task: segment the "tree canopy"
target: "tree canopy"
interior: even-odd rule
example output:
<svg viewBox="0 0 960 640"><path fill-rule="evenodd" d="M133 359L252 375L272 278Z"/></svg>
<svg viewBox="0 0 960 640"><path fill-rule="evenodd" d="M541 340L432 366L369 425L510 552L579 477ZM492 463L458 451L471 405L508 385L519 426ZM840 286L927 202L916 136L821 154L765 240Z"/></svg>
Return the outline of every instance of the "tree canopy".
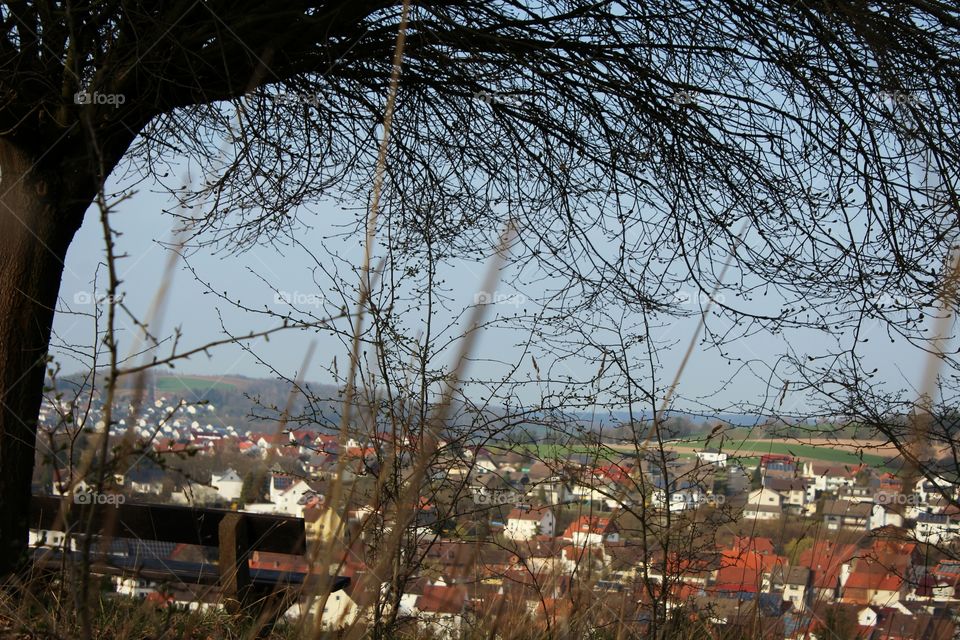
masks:
<svg viewBox="0 0 960 640"><path fill-rule="evenodd" d="M414 258L429 249L432 260L487 255L495 249L506 219L516 227L509 258L522 274L548 283L544 306L555 314L556 332L589 332L589 319L615 311L681 315L676 296L682 283L690 282L729 323L709 337L718 345L763 331L810 330L836 337L836 350L812 356L797 348L784 355L800 384L827 391L827 403L861 416L871 383L856 354L863 322L878 318L889 332L955 362L923 324L926 316L955 313L959 300L945 288L957 235L960 101L960 11L952 4L927 0L908 2L653 1L645 2L437 0L411 3L385 177L382 225L391 227L390 247ZM35 374L47 344L55 297L25 284L32 273L55 292L66 247L107 177L120 171L158 178L185 205L184 226L204 241L232 251L293 233L316 199L365 202L373 176L402 8L400 2L184 2L9 2L0 6L0 158L4 228L19 232L0 268L0 299L24 310L0 329L0 356L6 396L24 393L27 400L4 412L1 437L8 438L11 421L34 421L43 377ZM179 184L170 168L186 160L204 179L197 184ZM0 464L5 465L20 445L0 445ZM27 357L10 346L27 334ZM45 248L23 251L33 235Z"/></svg>

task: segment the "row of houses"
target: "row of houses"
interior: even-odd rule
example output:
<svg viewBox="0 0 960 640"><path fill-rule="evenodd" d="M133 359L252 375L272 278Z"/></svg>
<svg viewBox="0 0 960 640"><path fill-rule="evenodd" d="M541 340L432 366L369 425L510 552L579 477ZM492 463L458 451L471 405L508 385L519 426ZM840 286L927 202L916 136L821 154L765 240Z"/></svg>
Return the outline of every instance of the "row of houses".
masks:
<svg viewBox="0 0 960 640"><path fill-rule="evenodd" d="M749 493L743 509L743 517L754 521L777 520L788 514L819 519L831 531L843 529L870 531L888 526L899 527L909 523L916 541L935 544L950 543L960 538L960 510L956 503L957 494L951 500L943 496L943 487L957 489L945 479L936 484L941 490L934 490L930 481L923 477L907 492L901 480L891 473L880 473L864 464L853 467L787 460L780 456L770 456L776 459L776 467L767 466L761 461L761 487Z"/></svg>

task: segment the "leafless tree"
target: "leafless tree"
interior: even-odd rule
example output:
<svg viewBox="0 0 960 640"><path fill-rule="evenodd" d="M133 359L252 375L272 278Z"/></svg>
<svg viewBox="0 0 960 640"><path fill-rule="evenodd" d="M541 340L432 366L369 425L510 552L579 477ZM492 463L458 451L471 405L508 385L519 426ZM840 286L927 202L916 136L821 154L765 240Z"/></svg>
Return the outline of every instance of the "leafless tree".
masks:
<svg viewBox="0 0 960 640"><path fill-rule="evenodd" d="M892 334L922 346L931 343L921 324L924 312L955 313L956 296L939 299L942 271L956 240L960 15L950 3L680 2L463 2L413 3L383 187L382 219L391 250L457 259L490 255L508 216L517 227L508 258L520 274L536 273L546 288L539 300L553 328L611 308L669 316L684 312L675 302L680 283L692 282L727 328L711 335L720 346L757 332L806 329L842 337L845 354L855 356L862 322L873 316ZM7 2L0 7L0 305L0 569L13 570L25 547L36 421L59 282L70 241L109 176L124 172L161 180L184 158L208 179L197 187L165 181L184 206L184 228L229 251L295 234L310 200L365 198L373 173L394 58L400 2L328 2L272 4L219 2L158 4ZM850 364L848 382L861 379L855 362L833 357L821 377ZM810 361L795 353L798 369L811 372ZM882 294L905 303L887 306L877 301Z"/></svg>

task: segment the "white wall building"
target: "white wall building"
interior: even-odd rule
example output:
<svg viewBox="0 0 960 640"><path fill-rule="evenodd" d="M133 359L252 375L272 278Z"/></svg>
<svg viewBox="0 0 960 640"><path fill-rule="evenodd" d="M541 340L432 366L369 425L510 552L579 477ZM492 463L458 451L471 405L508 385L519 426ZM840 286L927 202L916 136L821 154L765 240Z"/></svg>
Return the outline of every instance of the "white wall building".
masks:
<svg viewBox="0 0 960 640"><path fill-rule="evenodd" d="M125 576L115 576L114 581L115 589L118 594L138 598L144 598L148 595L156 592L157 583L141 578Z"/></svg>
<svg viewBox="0 0 960 640"><path fill-rule="evenodd" d="M533 509L514 508L509 514L503 536L513 540L529 540L539 535L554 537L556 521L553 511L547 508Z"/></svg>
<svg viewBox="0 0 960 640"><path fill-rule="evenodd" d="M743 509L743 517L748 519L761 520L768 520L777 519L782 516L783 496L779 493L767 488L762 488L753 491L749 494L747 502Z"/></svg>
<svg viewBox="0 0 960 640"><path fill-rule="evenodd" d="M870 517L869 528L871 530L886 526L903 527L903 517L895 512L888 510L883 504L874 504Z"/></svg>
<svg viewBox="0 0 960 640"><path fill-rule="evenodd" d="M222 473L213 473L211 477L211 483L221 497L228 501L238 500L242 493L243 481L234 469L228 469Z"/></svg>
<svg viewBox="0 0 960 640"><path fill-rule="evenodd" d="M726 468L729 454L707 449L696 453L698 459L705 464L712 464L720 468Z"/></svg>
<svg viewBox="0 0 960 640"><path fill-rule="evenodd" d="M960 539L960 520L949 515L943 514L920 513L917 518L914 533L917 540L924 543L938 544L950 542Z"/></svg>

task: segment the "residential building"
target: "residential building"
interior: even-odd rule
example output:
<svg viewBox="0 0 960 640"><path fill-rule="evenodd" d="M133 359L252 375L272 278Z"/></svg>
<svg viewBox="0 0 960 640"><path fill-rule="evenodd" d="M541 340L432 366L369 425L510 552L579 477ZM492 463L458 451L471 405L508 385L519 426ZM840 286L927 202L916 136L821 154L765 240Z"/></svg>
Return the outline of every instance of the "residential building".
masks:
<svg viewBox="0 0 960 640"><path fill-rule="evenodd" d="M539 535L552 537L555 533L556 519L551 509L545 507L537 508L525 508L517 507L512 510L508 516L504 536L513 540L530 540Z"/></svg>
<svg viewBox="0 0 960 640"><path fill-rule="evenodd" d="M789 566L785 572L783 583L783 601L791 603L795 609L802 610L805 608L807 595L811 572L808 567L800 566Z"/></svg>
<svg viewBox="0 0 960 640"><path fill-rule="evenodd" d="M619 529L610 517L596 516L582 516L568 526L563 535L563 539L570 542L579 547L600 545L606 542L619 542Z"/></svg>
<svg viewBox="0 0 960 640"><path fill-rule="evenodd" d="M864 468L859 466L852 467L838 464L828 464L810 461L805 461L802 466L802 476L811 482L818 495L824 491L835 492L841 487L852 486L856 483L857 474Z"/></svg>
<svg viewBox="0 0 960 640"><path fill-rule="evenodd" d="M856 503L843 500L825 500L820 515L828 529L833 530L844 528L863 530L868 530L874 505L867 503Z"/></svg>
<svg viewBox="0 0 960 640"><path fill-rule="evenodd" d="M136 598L143 599L157 591L157 583L149 580L133 576L114 576L113 579L115 590L118 594Z"/></svg>
<svg viewBox="0 0 960 640"><path fill-rule="evenodd" d="M705 464L712 464L719 468L726 468L729 454L718 451L717 449L708 448L696 453L698 459Z"/></svg>
<svg viewBox="0 0 960 640"><path fill-rule="evenodd" d="M936 544L948 543L960 539L960 517L943 513L937 514L920 512L917 516L914 532L916 539L920 542Z"/></svg>
<svg viewBox="0 0 960 640"><path fill-rule="evenodd" d="M890 526L895 527L902 527L904 518L889 505L877 503L872 505L868 526L871 531L884 527Z"/></svg>
<svg viewBox="0 0 960 640"><path fill-rule="evenodd" d="M763 487L779 493L782 497L781 505L784 510L788 510L796 515L810 515L816 510L812 503L808 489L809 481L803 478L791 477L782 477L769 474L763 477Z"/></svg>
<svg viewBox="0 0 960 640"><path fill-rule="evenodd" d="M747 502L743 509L743 517L747 519L760 520L768 520L779 519L782 515L783 496L779 493L769 488L764 487L753 491L748 495Z"/></svg>
<svg viewBox="0 0 960 640"><path fill-rule="evenodd" d="M234 469L228 469L221 473L213 473L211 476L211 483L221 497L227 501L234 501L239 500L242 494L243 481Z"/></svg>
<svg viewBox="0 0 960 640"><path fill-rule="evenodd" d="M418 626L429 633L430 637L444 640L461 637L464 629L464 618L467 601L467 592L465 587L452 585L447 585L442 579L423 588L423 594L417 598L414 607L417 613Z"/></svg>

